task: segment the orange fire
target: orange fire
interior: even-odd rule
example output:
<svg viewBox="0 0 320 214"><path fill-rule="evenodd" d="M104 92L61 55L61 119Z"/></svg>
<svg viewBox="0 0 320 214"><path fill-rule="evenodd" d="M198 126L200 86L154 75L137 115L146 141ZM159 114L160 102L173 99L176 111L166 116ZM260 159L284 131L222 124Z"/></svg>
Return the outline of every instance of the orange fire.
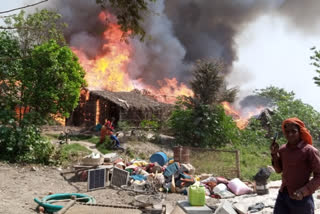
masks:
<svg viewBox="0 0 320 214"><path fill-rule="evenodd" d="M127 70L128 63L130 62L130 58L132 50L132 47L127 43L122 40L122 32L119 25L111 22L107 22L106 20L112 20L113 17L109 14L102 12L99 15L100 21L106 24L107 27L103 34L103 37L106 41L102 48L106 51L104 55L98 55L93 59L88 59L84 54L83 50L72 47L73 52L79 57L80 63L86 71L86 75L85 78L87 82L89 87L96 88L100 88L112 91L130 91L134 89L133 85L129 77Z"/></svg>
<svg viewBox="0 0 320 214"><path fill-rule="evenodd" d="M264 108L263 106L259 107L252 111L244 113L236 110L227 102L222 102L222 104L227 115L233 116L232 117L236 123L236 124L239 129L243 129L248 125L249 121L250 118L261 113L261 112Z"/></svg>
<svg viewBox="0 0 320 214"><path fill-rule="evenodd" d="M179 83L176 78L172 78L172 79L165 78L164 80L159 80L158 83L161 87L160 89L156 89L152 87L148 87L151 92L151 93L156 95L157 100L162 102L169 103L173 104L176 100L177 97L182 95L189 96L193 96L193 91L187 87L184 83Z"/></svg>
<svg viewBox="0 0 320 214"><path fill-rule="evenodd" d="M102 55L98 55L93 59L88 59L81 48L72 47L73 52L78 56L80 63L86 71L85 79L86 79L89 88L97 88L112 91L131 91L135 88L133 82L130 78L128 71L128 64L130 63L133 50L133 47L127 42L123 41L122 37L123 33L120 28L120 27L116 22L116 18L109 13L101 12L99 15L99 20L106 25L106 29L102 35L106 42L103 46L104 54ZM136 80L141 87L151 92L160 101L173 104L177 96L182 95L192 96L192 92L185 84L177 82L176 78L168 79L167 78L158 82L160 89L156 89L156 87L147 85L140 80Z"/></svg>

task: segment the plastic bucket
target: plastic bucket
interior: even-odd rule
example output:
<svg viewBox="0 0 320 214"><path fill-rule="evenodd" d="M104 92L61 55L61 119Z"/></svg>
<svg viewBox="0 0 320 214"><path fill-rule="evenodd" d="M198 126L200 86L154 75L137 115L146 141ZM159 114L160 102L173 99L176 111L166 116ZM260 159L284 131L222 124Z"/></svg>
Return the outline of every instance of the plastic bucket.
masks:
<svg viewBox="0 0 320 214"><path fill-rule="evenodd" d="M168 158L166 154L162 152L158 152L153 154L152 154L150 158L150 162L152 163L156 162L160 165L162 166L166 164L168 162Z"/></svg>

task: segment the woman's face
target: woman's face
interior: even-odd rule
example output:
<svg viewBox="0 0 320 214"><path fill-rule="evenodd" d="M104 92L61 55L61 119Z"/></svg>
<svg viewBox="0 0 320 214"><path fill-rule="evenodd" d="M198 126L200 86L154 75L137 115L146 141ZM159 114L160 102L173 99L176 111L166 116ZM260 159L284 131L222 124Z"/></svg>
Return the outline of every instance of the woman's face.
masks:
<svg viewBox="0 0 320 214"><path fill-rule="evenodd" d="M295 144L299 143L301 139L300 138L300 134L298 126L294 124L290 123L285 125L285 136L288 141L289 144Z"/></svg>

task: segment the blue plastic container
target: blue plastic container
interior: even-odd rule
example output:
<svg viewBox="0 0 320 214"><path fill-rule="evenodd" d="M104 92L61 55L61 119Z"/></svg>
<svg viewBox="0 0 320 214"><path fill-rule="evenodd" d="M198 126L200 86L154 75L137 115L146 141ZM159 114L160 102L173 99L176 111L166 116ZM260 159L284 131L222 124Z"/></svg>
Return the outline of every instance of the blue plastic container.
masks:
<svg viewBox="0 0 320 214"><path fill-rule="evenodd" d="M165 165L168 161L168 158L166 154L162 152L157 152L153 154L152 154L150 158L150 162L152 163L156 162L161 166Z"/></svg>

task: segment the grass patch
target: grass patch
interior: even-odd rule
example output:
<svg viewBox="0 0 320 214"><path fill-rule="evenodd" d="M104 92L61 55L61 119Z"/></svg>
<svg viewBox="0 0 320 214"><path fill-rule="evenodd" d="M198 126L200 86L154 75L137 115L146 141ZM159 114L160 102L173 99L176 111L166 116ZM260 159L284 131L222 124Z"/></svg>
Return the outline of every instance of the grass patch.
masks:
<svg viewBox="0 0 320 214"><path fill-rule="evenodd" d="M75 161L82 157L91 153L92 152L85 147L79 144L75 143L72 144L64 145L63 145L58 152L58 156L59 162L63 165L65 165L69 163L70 162Z"/></svg>
<svg viewBox="0 0 320 214"><path fill-rule="evenodd" d="M112 152L112 149L111 151L105 143L103 144L96 144L96 146L97 150L104 154L107 154Z"/></svg>
<svg viewBox="0 0 320 214"><path fill-rule="evenodd" d="M70 140L75 141L85 141L90 142L96 144L99 142L100 138L97 136L88 135L84 135L78 134L80 135L73 135L69 136Z"/></svg>
<svg viewBox="0 0 320 214"><path fill-rule="evenodd" d="M92 135L88 135L78 134L76 135L69 135L69 139L72 141L84 141L94 143L92 144L97 144L99 142L100 138L100 137ZM51 139L59 139L60 134L49 134L51 133L45 135Z"/></svg>
<svg viewBox="0 0 320 214"><path fill-rule="evenodd" d="M88 153L92 152L85 147L77 143L72 143L74 144L63 145L61 149L61 152L65 154L69 154L70 155L83 152L84 153Z"/></svg>
<svg viewBox="0 0 320 214"><path fill-rule="evenodd" d="M258 172L260 168L265 167L272 165L271 162L271 157L269 148L269 144L267 145L258 145L253 144L249 145L243 145L237 146L237 148L240 152L240 161L241 177L245 180L253 180L253 176ZM281 174L273 173L272 173L269 179L270 180L281 180Z"/></svg>
<svg viewBox="0 0 320 214"><path fill-rule="evenodd" d="M91 138L87 139L87 141L93 143L94 144L98 144L100 140L100 137L96 136L91 136Z"/></svg>
<svg viewBox="0 0 320 214"><path fill-rule="evenodd" d="M208 173L212 174L215 176L222 176L230 179L236 177L236 160L235 153L223 152L216 151L210 150L192 149L190 152L190 161L195 168L197 174Z"/></svg>
<svg viewBox="0 0 320 214"><path fill-rule="evenodd" d="M207 173L213 174L215 176L222 176L230 179L236 177L236 158L235 153L224 152L220 152L201 150L191 150L190 153L190 163L194 166L196 170L196 174ZM271 158L269 150L269 145L239 145L235 146L230 146L220 149L223 150L240 150L240 172L242 180L248 180L252 181L254 175L258 172L260 168L270 166L271 164ZM272 173L269 180L281 180L281 174Z"/></svg>
<svg viewBox="0 0 320 214"><path fill-rule="evenodd" d="M50 139L58 139L59 135L60 134L51 134L49 133L44 135Z"/></svg>
<svg viewBox="0 0 320 214"><path fill-rule="evenodd" d="M96 144L96 146L97 150L101 152L103 154L111 153L112 151L112 149L110 149L111 145L111 142L109 138L106 138L104 142L101 144L99 143L100 139L101 138L97 137L99 139L95 140L93 137L91 142L95 144Z"/></svg>

